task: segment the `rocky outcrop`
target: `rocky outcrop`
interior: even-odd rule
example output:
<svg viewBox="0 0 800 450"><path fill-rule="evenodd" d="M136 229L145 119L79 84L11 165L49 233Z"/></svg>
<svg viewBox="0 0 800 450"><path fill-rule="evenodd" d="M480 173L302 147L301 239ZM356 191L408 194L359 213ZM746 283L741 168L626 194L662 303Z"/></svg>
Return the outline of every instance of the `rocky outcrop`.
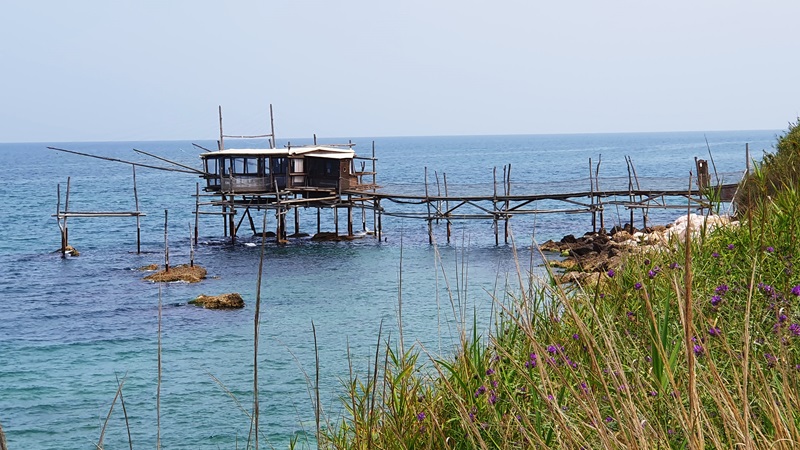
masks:
<svg viewBox="0 0 800 450"><path fill-rule="evenodd" d="M229 293L227 294L223 294L216 296L211 296L201 295L187 303L209 309L239 309L244 308L245 304L240 294L236 293Z"/></svg>
<svg viewBox="0 0 800 450"><path fill-rule="evenodd" d="M539 245L542 251L559 253L564 259L551 261L549 264L553 267L564 269L565 272L557 276L557 281L561 283L577 282L583 284L590 283L597 284L604 272L619 267L627 253L646 250L685 241L687 231L692 239L698 239L706 233L723 226L737 226L738 224L726 216L689 214L679 217L672 224L655 226L639 230L627 224L623 227L615 227L609 232L587 233L580 237L566 235L558 243L551 240Z"/></svg>
<svg viewBox="0 0 800 450"><path fill-rule="evenodd" d="M169 270L163 270L144 277L145 280L156 282L169 282L182 281L192 283L198 282L206 278L207 270L197 265L192 266L185 264L178 266L170 267Z"/></svg>

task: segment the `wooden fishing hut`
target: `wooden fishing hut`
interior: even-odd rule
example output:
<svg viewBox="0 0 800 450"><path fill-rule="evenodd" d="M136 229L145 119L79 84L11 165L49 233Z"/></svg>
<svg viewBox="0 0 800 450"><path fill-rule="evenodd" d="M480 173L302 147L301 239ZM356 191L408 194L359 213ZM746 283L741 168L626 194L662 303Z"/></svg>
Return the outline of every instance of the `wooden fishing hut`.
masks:
<svg viewBox="0 0 800 450"><path fill-rule="evenodd" d="M277 220L276 237L279 242L287 240L286 216L293 211L295 224L294 236L300 236L298 207L312 207L317 209L317 234L320 234L320 209L333 209L335 229L333 238L339 238L339 226L338 209L347 209L347 237L353 237L353 208L375 209L374 201L367 191L376 189L376 161L373 143L372 157L358 157L353 149L354 143L320 145L316 144L295 146L289 144L282 148L274 148L274 128L272 134L256 136L228 136L220 131L219 150L200 154L203 166L204 190L207 196L219 197L211 202L200 203L199 186L197 194L196 217L202 214L219 214L223 216L224 234L234 239L245 217L249 218L249 225L254 234L258 235L251 210L274 209ZM248 138L270 137L270 148L224 148L224 137ZM200 206L213 206L220 211L200 211ZM362 213L362 225L366 232L366 213ZM367 170L367 161L371 162L371 170ZM220 109L220 130L222 123Z"/></svg>

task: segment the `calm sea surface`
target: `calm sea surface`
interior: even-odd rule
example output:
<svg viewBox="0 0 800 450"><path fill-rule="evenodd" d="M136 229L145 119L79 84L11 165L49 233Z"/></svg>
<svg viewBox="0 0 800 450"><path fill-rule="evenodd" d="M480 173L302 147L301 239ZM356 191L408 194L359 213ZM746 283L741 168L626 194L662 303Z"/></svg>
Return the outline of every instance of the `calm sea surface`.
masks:
<svg viewBox="0 0 800 450"><path fill-rule="evenodd" d="M199 151L188 142L144 142L0 144L0 225L0 419L11 449L90 449L97 442L117 388L117 378L125 380L123 394L134 447L154 447L156 438L157 338L159 286L143 280L139 266L163 263L164 211L169 210L170 263L188 263L196 176L140 168L136 174L142 218L142 254L136 254L136 227L134 218L69 219L70 241L81 253L80 257L60 259L60 237L55 218L58 183L64 198L67 177L71 177L70 209L76 211L131 211L135 209L131 166L47 150L48 145L115 158L166 166L132 151L133 147L199 168ZM314 323L319 347L322 407L332 423L342 416L340 397L348 372L348 347L355 373L367 373L382 322L384 339L398 342L398 301L401 295L405 346L415 343L435 355L449 354L463 320L470 329L474 310L482 335L491 327L492 296L499 300L518 283L512 244L495 246L491 220L454 222L452 244L446 244L444 224L435 227L436 246L429 246L425 221L385 217L383 243L370 236L352 242L313 243L304 238L282 247L267 244L262 294L262 314L259 365L262 443L285 449L292 437L312 447L315 418L309 382L314 373ZM249 432L249 417L211 376L235 396L249 413L252 408L253 317L260 242L240 229L241 240L233 246L222 237L222 223L218 216L201 216L196 262L208 269L210 278L198 284L163 284L161 434L163 448L242 448ZM696 157L710 159L704 133L644 133L628 134L375 138L354 139L357 152L368 157L375 140L379 182L386 191L423 192L424 166L428 168L429 189L435 194L437 176L442 190L445 173L449 191L491 194L494 168L501 182L505 165L511 164L512 193L588 190L589 157L595 167L600 163L601 188L627 182L626 156L631 156L643 188L668 183L685 188ZM529 251L530 243L590 229L588 214L545 214L512 218L511 225L522 270L540 271L541 261ZM716 169L726 181L733 181L745 168L745 142L756 159L773 146L778 131L706 132ZM241 293L248 305L240 311L209 311L185 305L198 294ZM123 411L117 402L104 437L108 448L128 447ZM300 211L302 232L316 232L316 214L312 209ZM626 221L629 212L607 208L606 226ZM653 222L670 222L679 212L650 211ZM421 211L420 206L383 204L388 211ZM322 211L323 231L333 231L332 212ZM355 212L356 229L361 229L361 211ZM367 228L373 229L372 213L367 212ZM195 141L211 149L214 142ZM266 226L274 230L274 215Z"/></svg>

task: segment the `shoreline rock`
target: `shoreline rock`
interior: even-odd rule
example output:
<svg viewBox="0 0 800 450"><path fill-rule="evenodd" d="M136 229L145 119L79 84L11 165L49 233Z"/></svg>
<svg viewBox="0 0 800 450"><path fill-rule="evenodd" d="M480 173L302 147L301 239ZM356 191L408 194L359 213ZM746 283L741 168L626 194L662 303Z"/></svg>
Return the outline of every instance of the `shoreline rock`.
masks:
<svg viewBox="0 0 800 450"><path fill-rule="evenodd" d="M626 257L631 253L665 246L685 240L687 229L691 234L691 239L697 239L706 233L723 226L735 226L739 224L726 216L689 214L678 217L673 223L648 227L642 230L637 229L629 224L622 227L616 226L609 232L588 232L579 238L569 233L557 242L549 240L539 246L541 251L559 253L565 259L549 261L548 264L552 267L563 269L563 273L557 275L556 281L560 284L575 282L582 284L590 283L595 284L603 280L598 281L597 274L601 275L609 270L618 268Z"/></svg>

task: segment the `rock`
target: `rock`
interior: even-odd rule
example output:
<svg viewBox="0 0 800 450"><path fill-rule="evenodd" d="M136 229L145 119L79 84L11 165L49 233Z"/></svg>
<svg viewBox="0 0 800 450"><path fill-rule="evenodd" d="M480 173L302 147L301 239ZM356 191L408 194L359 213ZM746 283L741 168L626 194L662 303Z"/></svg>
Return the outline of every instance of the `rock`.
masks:
<svg viewBox="0 0 800 450"><path fill-rule="evenodd" d="M552 252L561 253L562 251L560 244L555 242L551 240L549 240L539 245L539 247L540 251L545 252Z"/></svg>
<svg viewBox="0 0 800 450"><path fill-rule="evenodd" d="M144 266L138 268L137 270L142 271L153 271L158 270L158 267L160 267L156 264L152 264Z"/></svg>
<svg viewBox="0 0 800 450"><path fill-rule="evenodd" d="M560 243L572 244L577 242L577 240L574 235L570 234L568 234L561 239Z"/></svg>
<svg viewBox="0 0 800 450"><path fill-rule="evenodd" d="M223 294L216 296L207 296L202 294L193 300L188 302L190 304L202 307L208 309L239 309L244 308L245 304L240 294L236 293L229 293L227 294Z"/></svg>
<svg viewBox="0 0 800 450"><path fill-rule="evenodd" d="M633 236L625 230L621 230L615 233L614 233L612 238L614 242L622 242L627 241L633 239Z"/></svg>
<svg viewBox="0 0 800 450"><path fill-rule="evenodd" d="M206 278L207 272L205 269L197 265L191 266L185 264L178 266L172 267L168 270L163 270L147 276L143 279L150 281L157 282L167 282L182 281L192 283L198 282L205 278Z"/></svg>
<svg viewBox="0 0 800 450"><path fill-rule="evenodd" d="M573 258L568 259L560 260L552 260L547 263L552 267L564 269L573 269L577 267L577 261Z"/></svg>
<svg viewBox="0 0 800 450"><path fill-rule="evenodd" d="M76 257L80 255L79 251L70 245L67 245L65 248L56 250L54 253L64 253L71 256Z"/></svg>

